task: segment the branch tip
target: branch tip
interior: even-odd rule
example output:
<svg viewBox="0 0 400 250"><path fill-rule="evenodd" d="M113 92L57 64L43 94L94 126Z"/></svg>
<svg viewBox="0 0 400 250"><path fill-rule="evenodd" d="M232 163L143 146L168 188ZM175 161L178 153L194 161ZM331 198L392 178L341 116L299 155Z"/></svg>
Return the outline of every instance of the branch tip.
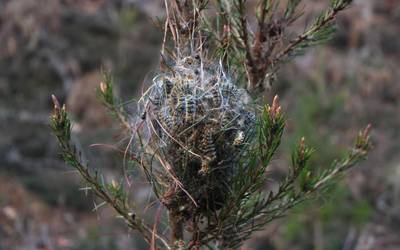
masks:
<svg viewBox="0 0 400 250"><path fill-rule="evenodd" d="M362 133L362 137L366 140L367 140L369 136L372 129L372 125L370 124L369 123Z"/></svg>
<svg viewBox="0 0 400 250"><path fill-rule="evenodd" d="M100 89L103 94L105 94L107 92L107 88L108 88L106 83L102 82L100 84Z"/></svg>
<svg viewBox="0 0 400 250"><path fill-rule="evenodd" d="M54 106L54 110L57 111L61 110L60 109L60 104L57 98L53 93L51 96Z"/></svg>
<svg viewBox="0 0 400 250"><path fill-rule="evenodd" d="M306 146L305 141L305 137L302 137L300 141L300 152L304 153L305 148Z"/></svg>
<svg viewBox="0 0 400 250"><path fill-rule="evenodd" d="M279 103L279 99L278 95L274 95L276 96L273 99L272 106L269 106L267 109L268 112L271 118L273 118L273 119L279 115L281 111L281 107Z"/></svg>

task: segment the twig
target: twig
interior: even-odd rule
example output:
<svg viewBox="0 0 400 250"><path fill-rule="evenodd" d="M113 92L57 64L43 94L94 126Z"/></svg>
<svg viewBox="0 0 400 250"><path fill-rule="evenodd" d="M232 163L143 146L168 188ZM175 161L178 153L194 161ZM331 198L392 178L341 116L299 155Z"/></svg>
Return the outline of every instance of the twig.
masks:
<svg viewBox="0 0 400 250"><path fill-rule="evenodd" d="M284 57L292 52L297 45L308 39L316 32L322 29L323 28L332 21L334 20L338 13L347 7L347 5L351 2L349 1L348 3L343 5L339 5L338 7L332 9L328 15L323 18L323 20L317 20L316 24L313 25L306 31L293 40L289 42L289 45L288 45L281 51L271 60L271 64L274 65L281 61L283 57Z"/></svg>

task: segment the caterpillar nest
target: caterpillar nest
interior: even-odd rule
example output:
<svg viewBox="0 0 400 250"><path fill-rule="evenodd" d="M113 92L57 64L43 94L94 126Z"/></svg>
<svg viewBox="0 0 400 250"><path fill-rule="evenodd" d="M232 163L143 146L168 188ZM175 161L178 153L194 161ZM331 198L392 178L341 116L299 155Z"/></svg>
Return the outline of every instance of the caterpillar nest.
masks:
<svg viewBox="0 0 400 250"><path fill-rule="evenodd" d="M141 98L143 118L147 119L149 127L152 149L163 161L166 169L180 181L187 193L174 186L176 180L169 178L167 182L168 190L164 195L164 203L169 208L175 207L183 214L189 214L188 209L217 209L223 205L229 181L235 171L235 161L242 151L252 134L255 122L255 115L248 103L249 97L244 89L237 88L226 75L223 70L222 66L206 63L198 56L190 56L177 60L169 72L161 73L153 79L153 83ZM197 205L192 206L188 193Z"/></svg>

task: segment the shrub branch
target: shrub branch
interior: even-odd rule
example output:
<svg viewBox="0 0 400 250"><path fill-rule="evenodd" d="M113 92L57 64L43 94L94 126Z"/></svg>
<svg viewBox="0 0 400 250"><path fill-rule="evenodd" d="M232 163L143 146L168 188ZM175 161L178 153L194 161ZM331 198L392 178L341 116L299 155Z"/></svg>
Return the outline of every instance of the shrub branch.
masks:
<svg viewBox="0 0 400 250"><path fill-rule="evenodd" d="M71 142L71 122L68 116L65 105L61 107L56 97L53 95L52 97L54 105L53 115L51 117L51 127L58 141L61 148L61 154L66 163L73 167L77 171L88 186L89 186L96 196L108 204L123 218L129 227L139 232L147 243L151 244L151 238L153 234L168 249L172 249L167 242L161 235L154 233L150 226L146 225L138 215L132 211L128 204L127 198L123 191L123 186L114 184L110 185L105 184L100 178L96 171L93 175L89 170L88 164L82 162L82 154Z"/></svg>

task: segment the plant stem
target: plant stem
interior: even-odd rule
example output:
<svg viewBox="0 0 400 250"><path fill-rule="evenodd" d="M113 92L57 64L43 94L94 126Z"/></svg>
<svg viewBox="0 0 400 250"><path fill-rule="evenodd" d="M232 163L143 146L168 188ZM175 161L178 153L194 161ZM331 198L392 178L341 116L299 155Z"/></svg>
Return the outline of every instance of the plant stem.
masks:
<svg viewBox="0 0 400 250"><path fill-rule="evenodd" d="M173 249L179 250L180 248L181 250L181 246L180 246L183 241L183 224L181 220L179 218L174 212L170 211L169 214L169 221L171 232L171 240Z"/></svg>

